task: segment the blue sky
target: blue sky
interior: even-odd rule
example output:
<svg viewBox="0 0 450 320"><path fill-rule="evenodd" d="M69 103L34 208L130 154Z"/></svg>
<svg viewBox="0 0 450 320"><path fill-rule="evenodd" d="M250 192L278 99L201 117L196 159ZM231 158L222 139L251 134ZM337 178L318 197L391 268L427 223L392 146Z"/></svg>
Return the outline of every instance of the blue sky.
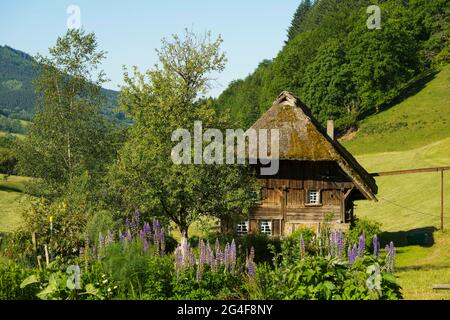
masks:
<svg viewBox="0 0 450 320"><path fill-rule="evenodd" d="M69 5L79 5L81 12L81 20L83 28L96 33L101 49L109 52L103 64L103 68L111 80L105 87L115 89L122 83L122 65L128 66L137 65L142 71L154 65L157 61L154 49L159 48L161 39L175 33L181 34L186 27L200 33L209 30L216 36L220 33L224 39L223 49L226 53L228 61L225 71L217 76L218 82L211 92L213 96L218 95L232 80L245 77L256 68L259 62L266 58L273 58L282 47L291 18L301 0L169 0L127 1L103 0L87 1L81 0L65 1L45 0L37 1L15 0L1 0L0 5L0 45L7 45L34 55L35 53L47 54L49 47L54 45L57 36L64 34L67 28L66 21L69 16L66 12Z"/></svg>

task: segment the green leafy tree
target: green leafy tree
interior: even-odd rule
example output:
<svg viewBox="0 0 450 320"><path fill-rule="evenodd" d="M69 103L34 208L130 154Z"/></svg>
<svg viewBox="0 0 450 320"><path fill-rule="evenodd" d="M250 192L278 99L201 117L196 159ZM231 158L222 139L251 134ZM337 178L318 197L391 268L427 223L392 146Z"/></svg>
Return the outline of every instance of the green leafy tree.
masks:
<svg viewBox="0 0 450 320"><path fill-rule="evenodd" d="M111 185L119 208L124 211L138 209L145 214L162 217L175 223L183 235L187 236L189 225L200 216L208 215L223 218L246 212L252 204L254 186L252 178L247 174L245 166L218 165L177 165L172 162L171 153L175 143L171 141L173 131L180 128L188 129L192 133L195 120L202 121L204 128L225 128L226 124L213 107L210 100L204 98L211 84L211 73L223 71L226 57L220 51L221 38L212 41L209 33L201 36L187 30L182 38L176 35L170 41L163 39L161 49L157 51L160 63L143 74L135 68L132 76L125 72L125 85L122 89L121 104L134 120L133 126L129 129L127 141L120 151L117 163L110 169Z"/></svg>
<svg viewBox="0 0 450 320"><path fill-rule="evenodd" d="M330 119L338 120L336 124L336 129L344 128L356 120L358 109L358 101L357 97L354 93L354 86L352 80L352 74L346 56L344 47L338 40L332 39L320 47L314 61L308 65L305 72L304 83L299 93L304 100L311 108L313 113L316 114L318 120L323 124ZM349 119L345 123L343 119Z"/></svg>
<svg viewBox="0 0 450 320"><path fill-rule="evenodd" d="M100 108L104 100L100 90L102 84L106 81L103 71L98 71L99 65L105 56L105 52L97 50L97 42L94 33L87 34L81 30L69 30L64 36L58 38L55 46L49 49L50 57L37 56L37 60L40 66L41 73L34 83L37 95L36 113L30 126L28 135L18 145L19 168L22 174L35 178L34 185L40 188L34 188L49 197L61 196L70 184L83 174L87 173L93 177L101 175L105 161L111 158L111 146L108 138L109 126L107 122L100 112Z"/></svg>
<svg viewBox="0 0 450 320"><path fill-rule="evenodd" d="M381 30L368 30L362 18L349 35L347 41L347 53L357 93L361 102L360 113L378 112L383 105L389 102L400 93L402 86L423 69L418 56L419 49L418 44L414 36L414 28L408 9L393 2L382 4L383 19Z"/></svg>

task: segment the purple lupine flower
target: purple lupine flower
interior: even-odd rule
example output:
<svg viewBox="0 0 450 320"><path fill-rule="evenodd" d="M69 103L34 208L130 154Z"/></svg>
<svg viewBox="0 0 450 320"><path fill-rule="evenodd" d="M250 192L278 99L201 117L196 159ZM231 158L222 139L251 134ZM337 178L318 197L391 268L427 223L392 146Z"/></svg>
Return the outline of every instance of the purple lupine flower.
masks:
<svg viewBox="0 0 450 320"><path fill-rule="evenodd" d="M220 243L218 239L216 239L215 244L215 251L217 256L217 252L221 251L220 250Z"/></svg>
<svg viewBox="0 0 450 320"><path fill-rule="evenodd" d="M133 239L130 229L127 229L126 234L126 238L127 242L132 242Z"/></svg>
<svg viewBox="0 0 450 320"><path fill-rule="evenodd" d="M387 271L390 272L394 272L395 266L395 259L396 249L392 241L391 241L389 245L386 245L386 250L387 254L386 255L386 259Z"/></svg>
<svg viewBox="0 0 450 320"><path fill-rule="evenodd" d="M137 230L137 224L134 218L131 221L131 228L130 226L131 234L134 235L135 235Z"/></svg>
<svg viewBox="0 0 450 320"><path fill-rule="evenodd" d="M159 221L155 219L153 219L153 227L154 235L155 239L159 240L159 237L160 225Z"/></svg>
<svg viewBox="0 0 450 320"><path fill-rule="evenodd" d="M361 234L359 238L358 249L358 255L359 257L363 257L364 256L365 248L365 237L364 233L362 234Z"/></svg>
<svg viewBox="0 0 450 320"><path fill-rule="evenodd" d="M236 260L237 254L236 245L234 240L233 238L230 248L230 265L231 271L234 271L236 266Z"/></svg>
<svg viewBox="0 0 450 320"><path fill-rule="evenodd" d="M256 270L254 260L254 249L252 246L250 252L248 259L247 260L247 271L248 275L252 278L254 278L256 274Z"/></svg>
<svg viewBox="0 0 450 320"><path fill-rule="evenodd" d="M358 249L356 245L357 244L354 244L353 248L349 250L348 258L349 262L350 266L351 265L355 262L357 257L358 257Z"/></svg>
<svg viewBox="0 0 450 320"><path fill-rule="evenodd" d="M128 216L125 220L125 228L127 231L130 227L130 222Z"/></svg>
<svg viewBox="0 0 450 320"><path fill-rule="evenodd" d="M146 235L145 236L145 232L146 231L142 230L139 232L139 236L142 242L144 240Z"/></svg>
<svg viewBox="0 0 450 320"><path fill-rule="evenodd" d="M199 240L199 250L200 250L197 268L197 280L199 283L202 279L204 269L204 265L206 261L205 246L204 242L200 237Z"/></svg>
<svg viewBox="0 0 450 320"><path fill-rule="evenodd" d="M175 252L175 269L178 275L179 272L180 273L183 268L183 254L181 245L178 245Z"/></svg>
<svg viewBox="0 0 450 320"><path fill-rule="evenodd" d="M335 257L337 254L336 249L337 245L337 231L332 231L330 235L330 253L331 257Z"/></svg>
<svg viewBox="0 0 450 320"><path fill-rule="evenodd" d="M373 238L373 255L377 258L379 257L380 243L376 234Z"/></svg>
<svg viewBox="0 0 450 320"><path fill-rule="evenodd" d="M229 266L229 255L230 247L228 243L225 246L223 256L223 261L225 268L225 270L228 270Z"/></svg>
<svg viewBox="0 0 450 320"><path fill-rule="evenodd" d="M105 237L103 237L101 231L99 234L99 245L102 250L105 246Z"/></svg>
<svg viewBox="0 0 450 320"><path fill-rule="evenodd" d="M147 221L145 224L144 222L143 230L147 238L150 238L151 234L151 228L149 223Z"/></svg>
<svg viewBox="0 0 450 320"><path fill-rule="evenodd" d="M137 210L136 209L134 218L135 220L137 225L140 226L140 222L141 216L140 212Z"/></svg>
<svg viewBox="0 0 450 320"><path fill-rule="evenodd" d="M108 245L114 241L114 237L113 233L109 230L108 231L106 240L106 244Z"/></svg>
<svg viewBox="0 0 450 320"><path fill-rule="evenodd" d="M339 260L341 260L344 252L344 236L342 232L340 232L338 233L337 246L337 256Z"/></svg>
<svg viewBox="0 0 450 320"><path fill-rule="evenodd" d="M147 251L149 247L149 244L147 239L145 238L143 238L143 246L144 252L148 252Z"/></svg>
<svg viewBox="0 0 450 320"><path fill-rule="evenodd" d="M303 260L305 256L305 242L302 234L300 234L299 244L300 252L300 259Z"/></svg>
<svg viewBox="0 0 450 320"><path fill-rule="evenodd" d="M166 240L164 228L161 228L160 238L161 254L162 255L164 255L165 251L165 238Z"/></svg>
<svg viewBox="0 0 450 320"><path fill-rule="evenodd" d="M209 241L208 241L206 245L207 257L208 264L212 267L214 259L214 255L210 246Z"/></svg>

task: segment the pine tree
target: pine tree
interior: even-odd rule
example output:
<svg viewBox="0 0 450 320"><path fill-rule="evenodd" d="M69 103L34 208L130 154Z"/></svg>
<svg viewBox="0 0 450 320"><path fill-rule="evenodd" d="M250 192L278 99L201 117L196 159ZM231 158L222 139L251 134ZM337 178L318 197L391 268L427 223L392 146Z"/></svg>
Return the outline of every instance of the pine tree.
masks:
<svg viewBox="0 0 450 320"><path fill-rule="evenodd" d="M288 30L288 34L287 36L288 38L287 43L291 40L298 34L302 31L303 24L304 18L312 6L312 4L310 0L302 0L295 13L291 22L291 25Z"/></svg>

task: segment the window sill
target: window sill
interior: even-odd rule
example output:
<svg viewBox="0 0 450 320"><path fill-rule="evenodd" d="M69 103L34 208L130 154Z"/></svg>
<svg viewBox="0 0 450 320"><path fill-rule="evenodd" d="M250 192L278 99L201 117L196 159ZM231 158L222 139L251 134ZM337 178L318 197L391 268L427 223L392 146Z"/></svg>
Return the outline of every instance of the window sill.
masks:
<svg viewBox="0 0 450 320"><path fill-rule="evenodd" d="M317 204L305 204L306 207L320 207L324 205L321 203Z"/></svg>

